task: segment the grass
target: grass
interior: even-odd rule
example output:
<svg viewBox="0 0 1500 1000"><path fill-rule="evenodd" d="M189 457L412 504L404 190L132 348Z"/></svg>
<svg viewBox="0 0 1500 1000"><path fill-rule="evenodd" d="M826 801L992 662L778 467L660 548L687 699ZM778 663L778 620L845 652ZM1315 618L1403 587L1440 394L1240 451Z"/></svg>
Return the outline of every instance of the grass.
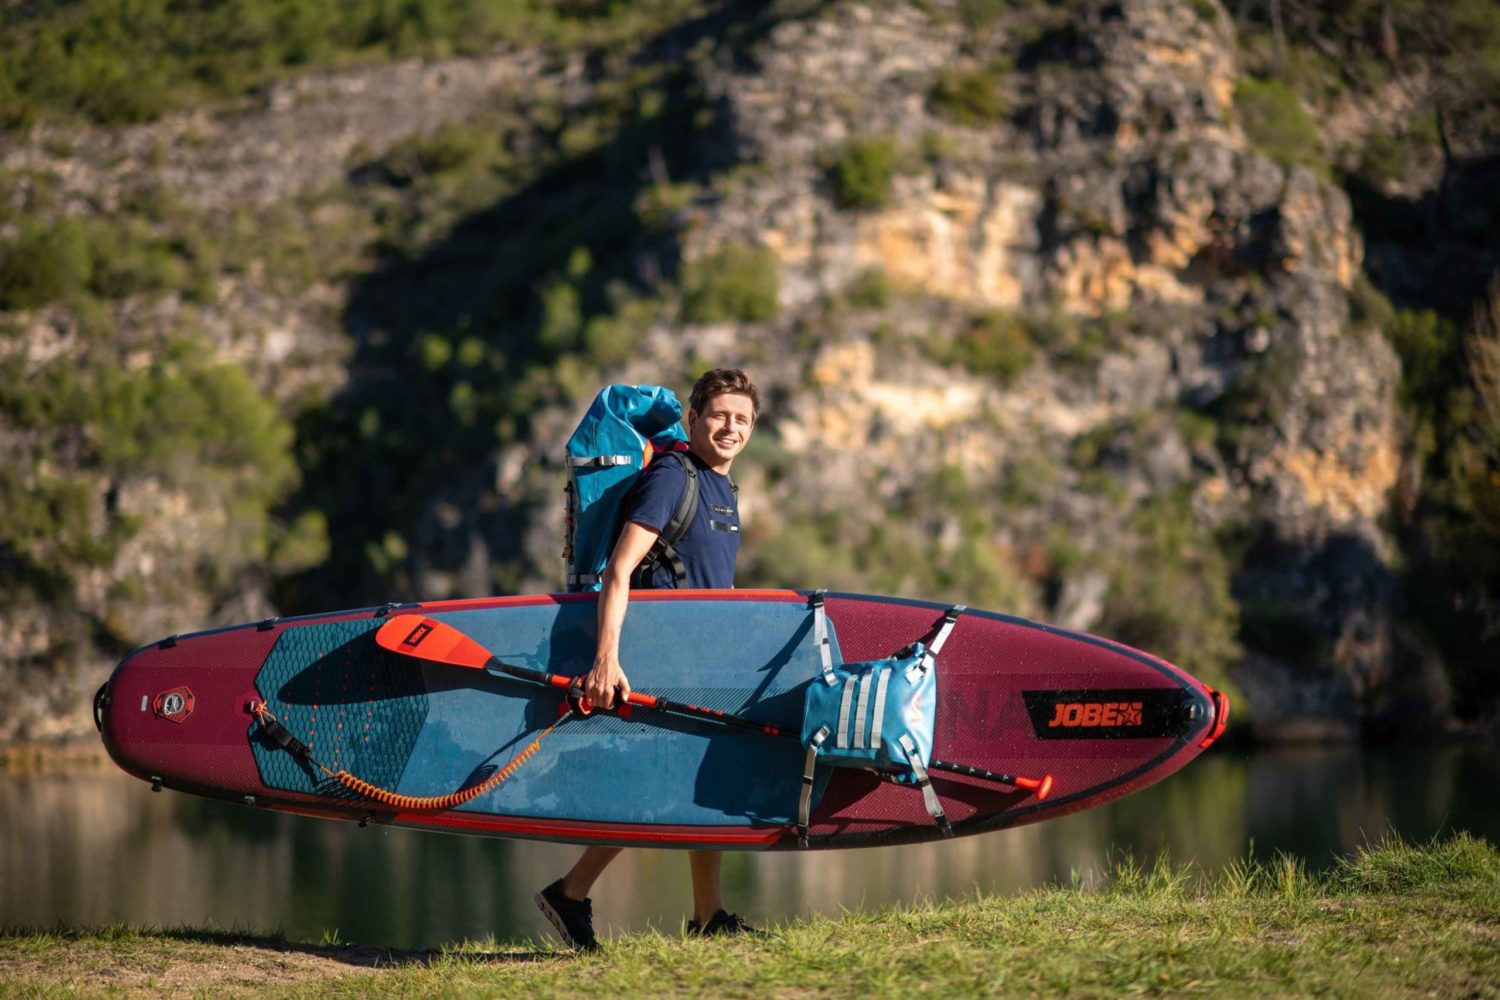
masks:
<svg viewBox="0 0 1500 1000"><path fill-rule="evenodd" d="M762 939L705 942L646 932L613 941L601 957L576 957L553 947L466 942L431 952L403 952L338 944L335 935L308 946L238 931L104 929L0 932L0 996L120 996L175 995L336 997L483 996L795 996L996 995L1113 996L1132 993L1221 996L1490 996L1500 989L1500 854L1489 842L1461 835L1418 845L1392 838L1341 860L1326 874L1312 875L1297 858L1239 862L1212 876L1162 857L1148 865L1121 858L1108 877L1011 896L986 896L789 923Z"/></svg>

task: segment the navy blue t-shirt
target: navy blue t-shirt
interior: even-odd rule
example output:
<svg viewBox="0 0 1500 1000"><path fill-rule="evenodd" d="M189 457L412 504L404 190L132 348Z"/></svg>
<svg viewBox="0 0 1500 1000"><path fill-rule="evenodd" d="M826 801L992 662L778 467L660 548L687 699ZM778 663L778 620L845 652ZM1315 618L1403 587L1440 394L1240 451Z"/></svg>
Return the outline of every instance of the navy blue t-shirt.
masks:
<svg viewBox="0 0 1500 1000"><path fill-rule="evenodd" d="M698 472L699 502L695 516L675 548L684 565L683 588L732 588L739 543L740 525L736 498L729 477L711 470L695 455L689 452L679 454L693 463ZM685 489L687 473L679 460L664 456L651 463L643 475L629 510L628 520L661 532L675 511ZM678 585L670 566L658 566L653 575L653 586L659 589L676 589Z"/></svg>

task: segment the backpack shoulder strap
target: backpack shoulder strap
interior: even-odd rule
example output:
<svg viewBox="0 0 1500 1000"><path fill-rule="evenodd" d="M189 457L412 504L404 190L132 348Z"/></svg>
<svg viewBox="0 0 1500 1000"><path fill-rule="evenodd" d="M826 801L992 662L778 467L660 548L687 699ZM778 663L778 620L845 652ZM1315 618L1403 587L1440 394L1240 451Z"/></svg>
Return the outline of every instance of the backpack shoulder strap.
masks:
<svg viewBox="0 0 1500 1000"><path fill-rule="evenodd" d="M697 512L699 493L698 469L684 452L674 451L667 453L669 457L675 458L683 468L686 474L684 489L674 513L662 530L660 540L668 547L674 546L685 534Z"/></svg>

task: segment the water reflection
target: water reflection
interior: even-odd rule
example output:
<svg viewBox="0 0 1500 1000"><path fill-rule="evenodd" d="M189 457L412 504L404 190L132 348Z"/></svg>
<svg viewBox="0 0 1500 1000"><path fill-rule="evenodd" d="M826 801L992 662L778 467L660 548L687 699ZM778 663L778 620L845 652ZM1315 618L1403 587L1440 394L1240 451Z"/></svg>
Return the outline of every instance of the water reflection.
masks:
<svg viewBox="0 0 1500 1000"><path fill-rule="evenodd" d="M521 939L545 932L529 896L575 859L577 847L378 829L290 817L173 793L151 794L145 785L111 769L63 774L0 775L0 925L79 925L119 921L164 926L207 924L283 930L290 938L315 940L336 929L343 941L425 948L462 938ZM728 854L724 869L731 906L760 921L973 892L1010 892L1106 868L1112 854L1125 849L1146 858L1163 849L1214 870L1250 849L1263 858L1284 849L1318 866L1391 828L1412 839L1459 828L1500 841L1500 752L1490 748L1447 747L1417 752L1322 748L1214 752L1162 784L1107 806L1044 824L941 844L808 854ZM674 851L629 851L595 889L597 921L616 933L651 926L676 932L689 896L686 860Z"/></svg>

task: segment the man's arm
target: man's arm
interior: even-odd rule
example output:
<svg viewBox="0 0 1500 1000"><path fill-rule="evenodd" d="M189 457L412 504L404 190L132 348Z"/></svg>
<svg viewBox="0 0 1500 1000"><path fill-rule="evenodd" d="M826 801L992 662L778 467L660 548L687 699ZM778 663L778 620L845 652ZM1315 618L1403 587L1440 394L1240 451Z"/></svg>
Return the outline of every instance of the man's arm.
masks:
<svg viewBox="0 0 1500 1000"><path fill-rule="evenodd" d="M619 659L619 648L623 623L629 599L629 583L632 573L649 552L660 532L634 522L625 525L601 577L601 590L598 602L598 643L593 667L583 680L584 692L589 701L606 709L614 707L617 699L623 703L631 690Z"/></svg>

